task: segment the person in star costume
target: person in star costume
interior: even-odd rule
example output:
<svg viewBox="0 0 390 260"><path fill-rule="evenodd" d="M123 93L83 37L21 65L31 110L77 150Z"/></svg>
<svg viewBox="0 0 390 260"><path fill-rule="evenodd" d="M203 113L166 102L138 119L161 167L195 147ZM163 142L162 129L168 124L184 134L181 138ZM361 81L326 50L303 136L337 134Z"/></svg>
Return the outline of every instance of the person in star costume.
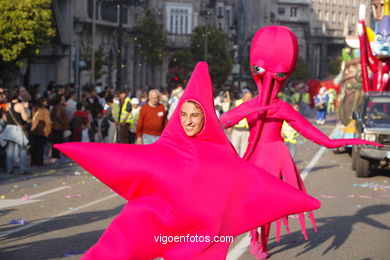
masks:
<svg viewBox="0 0 390 260"><path fill-rule="evenodd" d="M128 201L121 212L110 224L97 243L86 252L82 259L111 259L151 259L162 257L166 260L221 260L226 258L229 243L209 241L193 243L189 241L182 241L164 244L156 242L155 238L159 236L236 236L254 228L287 215L319 208L320 202L245 161L238 156L225 134L215 113L212 91L212 86L207 63L199 61L173 115L158 141L149 145L110 144L88 143L68 143L56 145L56 147ZM195 131L195 122L185 123L183 112L189 114L185 104L196 102L203 112L203 124L198 122L199 129Z"/></svg>
<svg viewBox="0 0 390 260"><path fill-rule="evenodd" d="M220 120L224 128L230 128L245 117L248 121L250 132L247 149L243 157L247 161L263 169L296 188L306 192L304 185L297 168L281 135L281 129L284 121L307 138L328 148L334 148L346 145L366 144L380 146L380 144L359 139L330 139L296 111L287 103L278 98L278 94L284 82L294 70L298 53L298 46L295 34L285 26L266 26L256 32L251 43L250 56L250 64L253 78L258 88L258 96L226 113L222 114ZM261 227L261 245L259 246L259 236L257 229L251 230L251 241L250 252L260 259L264 259L268 257L267 247L270 225L269 223ZM307 239L304 214L300 213L298 217L304 238ZM276 225L276 240L279 241L280 236L281 220L277 220ZM310 210L309 215L315 231L317 230L313 214ZM268 109L254 113L256 107ZM288 220L284 218L288 233Z"/></svg>

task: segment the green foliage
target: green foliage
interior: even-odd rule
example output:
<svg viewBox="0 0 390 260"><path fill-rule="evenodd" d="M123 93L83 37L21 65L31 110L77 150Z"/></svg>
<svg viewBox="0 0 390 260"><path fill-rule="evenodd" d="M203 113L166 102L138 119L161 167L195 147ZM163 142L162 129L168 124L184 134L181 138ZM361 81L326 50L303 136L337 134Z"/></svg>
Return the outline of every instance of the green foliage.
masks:
<svg viewBox="0 0 390 260"><path fill-rule="evenodd" d="M330 61L330 63L328 65L328 73L331 75L336 75L340 72L341 68L341 64L343 60L343 58L341 57L337 57Z"/></svg>
<svg viewBox="0 0 390 260"><path fill-rule="evenodd" d="M214 84L220 85L224 84L231 72L233 66L233 62L231 53L229 53L229 42L227 36L221 31L215 28L210 27L212 28L208 28L207 60L210 67L210 73ZM204 60L205 29L205 26L199 26L195 28L193 33L191 37L191 50L194 60L197 61Z"/></svg>
<svg viewBox="0 0 390 260"><path fill-rule="evenodd" d="M304 80L308 78L309 74L309 67L305 60L303 58L299 57L298 58L295 70L294 71L290 77L290 80Z"/></svg>
<svg viewBox="0 0 390 260"><path fill-rule="evenodd" d="M147 12L145 17L141 25L135 27L134 32L136 36L134 39L139 48L140 52L146 59L148 64L154 66L160 64L162 61L162 54L166 44L166 39L164 34L162 25L158 24L156 20L149 11Z"/></svg>
<svg viewBox="0 0 390 260"><path fill-rule="evenodd" d="M109 65L113 63L110 61L107 54L106 54L102 45L100 45L95 51L95 80L97 80L101 78L106 72L104 71L104 67ZM91 68L91 48L89 47L82 52L82 59L86 62L87 66L87 70Z"/></svg>
<svg viewBox="0 0 390 260"><path fill-rule="evenodd" d="M40 45L48 42L55 34L52 23L51 0L0 0L0 58L2 62L18 62L26 52L31 53L39 53L39 47Z"/></svg>
<svg viewBox="0 0 390 260"><path fill-rule="evenodd" d="M193 70L195 63L191 52L190 49L182 49L178 51L177 51L172 58L170 65L170 68L177 70L175 71L180 71L186 76L188 76L191 71Z"/></svg>

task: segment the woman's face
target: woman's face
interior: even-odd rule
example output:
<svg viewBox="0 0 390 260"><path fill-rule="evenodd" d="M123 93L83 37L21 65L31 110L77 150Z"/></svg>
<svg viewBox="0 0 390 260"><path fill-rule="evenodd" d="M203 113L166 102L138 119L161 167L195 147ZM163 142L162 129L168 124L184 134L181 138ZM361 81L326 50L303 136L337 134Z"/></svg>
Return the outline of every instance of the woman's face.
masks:
<svg viewBox="0 0 390 260"><path fill-rule="evenodd" d="M202 129L204 125L204 115L202 109L193 103L191 102L184 102L181 108L181 123L185 132L188 136L192 137L198 134Z"/></svg>

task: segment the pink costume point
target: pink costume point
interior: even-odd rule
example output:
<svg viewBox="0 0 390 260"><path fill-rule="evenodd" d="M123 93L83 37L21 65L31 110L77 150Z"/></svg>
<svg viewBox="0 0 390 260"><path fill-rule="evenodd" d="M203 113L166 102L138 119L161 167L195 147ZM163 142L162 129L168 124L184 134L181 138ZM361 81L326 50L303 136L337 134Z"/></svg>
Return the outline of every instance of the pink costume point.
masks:
<svg viewBox="0 0 390 260"><path fill-rule="evenodd" d="M258 88L259 95L251 100L222 115L220 120L224 128L232 127L243 118L247 119L250 130L247 150L243 158L251 163L264 169L276 177L305 192L305 188L297 168L281 136L282 121L287 121L291 126L307 138L321 145L331 148L354 144L368 144L377 145L379 144L358 139L342 139L332 140L316 128L288 104L277 97L283 83L294 70L298 53L297 39L293 32L285 26L268 26L257 31L252 41L250 53L250 63L253 78ZM251 253L261 259L268 257L267 246L270 224L261 227L261 246L258 245L259 236L256 229L251 231ZM307 239L304 217L304 213L298 215L304 237ZM276 225L276 238L279 242L281 220L277 220ZM316 226L313 213L309 211L309 215L315 230ZM287 218L283 218L288 230Z"/></svg>
<svg viewBox="0 0 390 260"><path fill-rule="evenodd" d="M124 259L151 259L162 256L165 260L217 260L226 258L229 242L213 242L214 236L235 236L286 215L320 208L319 201L283 182L266 172L239 158L226 136L215 113L213 102L212 87L207 63L201 62L197 65L173 115L162 135L156 143L149 145L106 144L94 143L67 143L56 145L56 147L128 201L119 215L114 219L96 244L88 250L83 259L105 260ZM187 137L180 123L180 110L182 103L187 100L193 100L199 103L204 111L205 123L201 132L194 137ZM184 241L165 244L154 241L157 236L209 236L212 241L195 243Z"/></svg>

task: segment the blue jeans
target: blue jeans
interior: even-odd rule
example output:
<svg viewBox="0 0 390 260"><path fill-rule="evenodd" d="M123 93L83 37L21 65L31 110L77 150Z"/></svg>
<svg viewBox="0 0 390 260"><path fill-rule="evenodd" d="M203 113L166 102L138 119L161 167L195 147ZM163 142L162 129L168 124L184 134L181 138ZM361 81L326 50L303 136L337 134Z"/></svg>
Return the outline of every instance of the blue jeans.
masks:
<svg viewBox="0 0 390 260"><path fill-rule="evenodd" d="M158 138L161 136L157 136L144 134L143 133L142 138L143 144L151 144L158 140Z"/></svg>
<svg viewBox="0 0 390 260"><path fill-rule="evenodd" d="M20 159L19 162L20 169L22 173L27 171L28 170L27 166L28 166L27 160L28 162L27 151L27 147L23 147L20 145L14 142L10 141L7 142L6 151L6 164L7 172L11 174L14 164L19 161L17 160Z"/></svg>
<svg viewBox="0 0 390 260"><path fill-rule="evenodd" d="M321 110L317 110L317 115L316 119L319 120L325 120L326 118L327 113L327 109L325 106L325 108Z"/></svg>

